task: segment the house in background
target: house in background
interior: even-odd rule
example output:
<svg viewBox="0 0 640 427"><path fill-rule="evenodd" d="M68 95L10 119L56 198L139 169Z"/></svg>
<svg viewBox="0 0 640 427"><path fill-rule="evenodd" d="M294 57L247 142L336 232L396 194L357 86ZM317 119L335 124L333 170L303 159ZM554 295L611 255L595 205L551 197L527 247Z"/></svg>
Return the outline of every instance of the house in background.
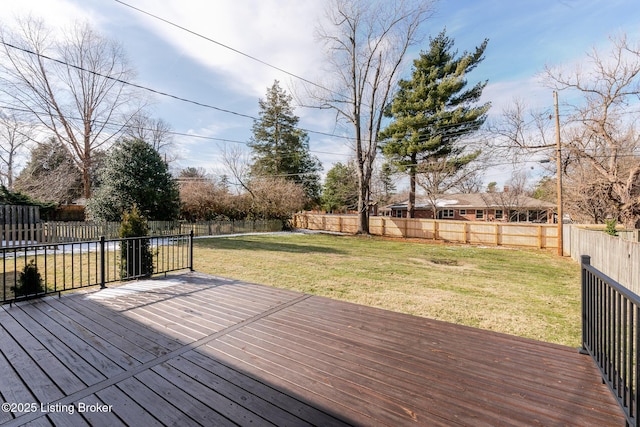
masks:
<svg viewBox="0 0 640 427"><path fill-rule="evenodd" d="M513 192L506 191L502 192L460 194L447 194L439 195L435 201L435 218L440 219L446 219L462 221L491 221L514 222L550 223L554 222L556 206L557 205ZM432 201L424 197L416 197L414 218L434 219L434 207ZM387 206L379 211L381 215L399 218L407 218L407 200Z"/></svg>

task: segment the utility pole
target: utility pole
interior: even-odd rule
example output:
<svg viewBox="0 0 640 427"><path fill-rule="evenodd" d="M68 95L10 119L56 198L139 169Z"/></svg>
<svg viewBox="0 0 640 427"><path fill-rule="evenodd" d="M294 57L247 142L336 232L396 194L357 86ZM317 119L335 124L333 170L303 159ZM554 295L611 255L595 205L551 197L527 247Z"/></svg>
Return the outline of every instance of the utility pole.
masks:
<svg viewBox="0 0 640 427"><path fill-rule="evenodd" d="M562 169L561 150L560 127L558 99L558 95L556 91L553 92L554 100L556 128L556 156L557 178L557 227L558 255L563 257L563 208L562 185Z"/></svg>

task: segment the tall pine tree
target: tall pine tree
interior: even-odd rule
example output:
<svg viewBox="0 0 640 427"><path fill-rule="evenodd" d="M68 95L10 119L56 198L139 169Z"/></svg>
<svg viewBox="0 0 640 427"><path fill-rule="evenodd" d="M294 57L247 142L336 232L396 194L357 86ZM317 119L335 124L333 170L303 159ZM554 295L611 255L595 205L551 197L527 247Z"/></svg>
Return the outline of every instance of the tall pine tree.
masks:
<svg viewBox="0 0 640 427"><path fill-rule="evenodd" d="M291 105L292 97L280 88L278 80L267 90L266 99L259 99L259 119L255 120L253 126L253 136L248 145L253 151L253 164L251 170L253 177L266 176L278 176L302 185L306 195L310 201L315 202L319 200L321 186L319 173L321 165L318 159L309 153L309 138L307 133L297 127L299 119L294 113Z"/></svg>
<svg viewBox="0 0 640 427"><path fill-rule="evenodd" d="M408 208L408 216L413 218L415 207L416 175L424 174L439 187L438 180L453 175L479 156L480 152L467 152L457 141L475 131L484 123L490 104L476 105L487 82L480 82L467 90L466 75L481 62L488 40L484 41L473 53L465 52L459 56L457 51L452 51L454 42L443 31L436 37L430 39L430 49L415 60L411 79L399 81L399 90L386 113L393 121L380 134L382 153L402 171L407 172L410 178L410 190Z"/></svg>
<svg viewBox="0 0 640 427"><path fill-rule="evenodd" d="M357 209L358 194L357 171L355 166L352 162L345 164L338 162L327 173L323 189L322 200L322 208L329 212L333 212L351 210Z"/></svg>

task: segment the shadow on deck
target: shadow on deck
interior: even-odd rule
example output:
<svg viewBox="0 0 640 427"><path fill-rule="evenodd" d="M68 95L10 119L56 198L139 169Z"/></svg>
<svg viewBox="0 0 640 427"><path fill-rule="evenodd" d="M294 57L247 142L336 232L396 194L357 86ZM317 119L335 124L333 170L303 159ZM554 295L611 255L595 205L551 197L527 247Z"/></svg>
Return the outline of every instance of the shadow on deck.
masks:
<svg viewBox="0 0 640 427"><path fill-rule="evenodd" d="M1 308L0 315L0 394L4 404L0 424L9 425L146 425L294 425L422 425L623 426L625 419L590 358L579 354L575 349L288 291L192 273L157 280L142 281L98 291L84 291Z"/></svg>

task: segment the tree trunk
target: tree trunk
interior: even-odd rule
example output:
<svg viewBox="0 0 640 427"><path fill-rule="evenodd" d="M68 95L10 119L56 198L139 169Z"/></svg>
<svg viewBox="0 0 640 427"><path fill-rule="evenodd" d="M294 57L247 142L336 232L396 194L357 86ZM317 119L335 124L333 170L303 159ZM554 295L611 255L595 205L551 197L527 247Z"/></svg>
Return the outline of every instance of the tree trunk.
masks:
<svg viewBox="0 0 640 427"><path fill-rule="evenodd" d="M84 195L85 199L89 199L91 196L91 183L89 170L87 168L83 168L82 174L83 176L83 181Z"/></svg>
<svg viewBox="0 0 640 427"><path fill-rule="evenodd" d="M359 179L358 188L359 193L358 196L358 227L357 234L369 234L369 205L368 207L369 191L364 178L359 175Z"/></svg>
<svg viewBox="0 0 640 427"><path fill-rule="evenodd" d="M416 171L417 155L412 153L411 158L411 165L409 171L410 181L410 185L409 198L407 206L407 218L415 218L415 205L416 183Z"/></svg>

